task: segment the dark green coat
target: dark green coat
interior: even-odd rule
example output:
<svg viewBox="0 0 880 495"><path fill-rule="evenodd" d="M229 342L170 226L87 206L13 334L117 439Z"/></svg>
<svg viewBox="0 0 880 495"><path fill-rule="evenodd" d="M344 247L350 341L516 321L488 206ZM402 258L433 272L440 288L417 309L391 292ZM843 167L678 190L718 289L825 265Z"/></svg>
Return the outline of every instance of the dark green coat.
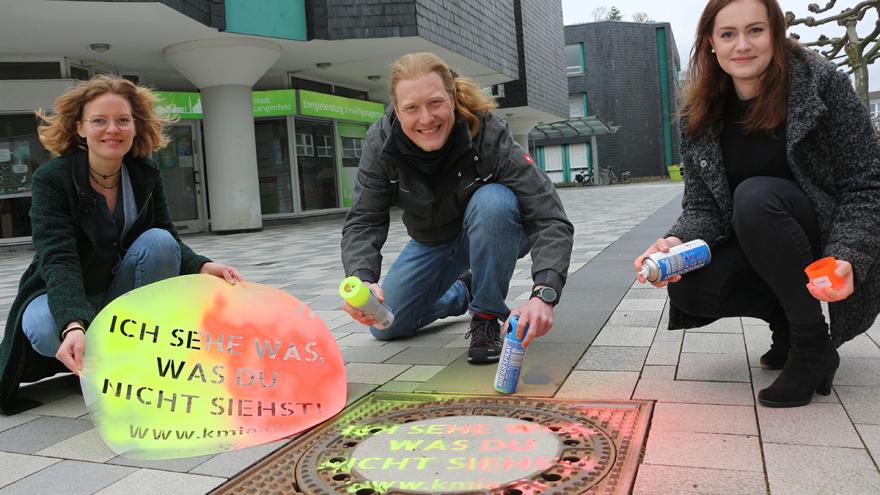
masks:
<svg viewBox="0 0 880 495"><path fill-rule="evenodd" d="M33 175L31 217L32 239L35 250L33 261L21 278L18 293L10 309L0 352L0 409L9 415L27 406L11 400L21 382L31 382L67 370L57 359L43 357L35 352L21 329L21 320L25 307L37 296L48 292L49 307L59 331L71 321L82 320L87 327L97 312L87 300L84 289L84 280L97 274L91 269L97 236L94 212L97 206L88 181L88 159L85 150L54 159L37 169ZM181 247L181 274L197 273L202 265L211 260L197 255L180 240L172 222L158 168L148 159L132 159L127 156L125 161L131 180L138 212L135 222L124 234L120 246L120 256L145 231L151 228L160 228L170 231Z"/></svg>

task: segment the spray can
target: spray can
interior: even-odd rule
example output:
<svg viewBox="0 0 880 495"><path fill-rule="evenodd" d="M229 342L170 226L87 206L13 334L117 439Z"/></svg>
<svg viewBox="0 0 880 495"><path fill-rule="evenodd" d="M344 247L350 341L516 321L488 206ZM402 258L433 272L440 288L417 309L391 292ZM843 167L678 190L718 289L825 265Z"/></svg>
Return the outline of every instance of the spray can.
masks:
<svg viewBox="0 0 880 495"><path fill-rule="evenodd" d="M518 317L515 315L510 317L509 323L503 344L497 369L494 386L497 391L506 394L511 394L515 392L517 387L524 359L525 349L521 344L528 330L528 325L524 328L522 340L516 337L516 329L518 322Z"/></svg>
<svg viewBox="0 0 880 495"><path fill-rule="evenodd" d="M372 316L378 322L373 326L377 329L381 330L386 328L392 324L394 320L394 316L391 310L377 298L363 282L357 277L351 276L343 280L339 287L339 294L347 303L368 315Z"/></svg>
<svg viewBox="0 0 880 495"><path fill-rule="evenodd" d="M658 252L651 255L644 260L640 274L650 282L664 281L674 276L692 271L702 267L709 263L711 259L711 253L707 244L701 240L694 240L671 248L667 253Z"/></svg>

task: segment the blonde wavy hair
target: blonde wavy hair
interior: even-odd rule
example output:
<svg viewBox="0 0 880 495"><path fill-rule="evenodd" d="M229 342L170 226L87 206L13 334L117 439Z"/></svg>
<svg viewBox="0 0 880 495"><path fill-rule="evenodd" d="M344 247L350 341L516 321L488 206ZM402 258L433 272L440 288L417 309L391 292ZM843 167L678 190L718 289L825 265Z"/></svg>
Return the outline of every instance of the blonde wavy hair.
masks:
<svg viewBox="0 0 880 495"><path fill-rule="evenodd" d="M483 94L482 90L472 81L468 79L454 76L446 63L435 54L428 52L417 52L405 55L396 60L393 65L390 76L390 98L393 106L397 107L396 88L400 80L411 80L433 72L439 75L446 90L454 98L456 116L464 120L468 124L473 138L480 131L480 115L497 108L497 102Z"/></svg>
<svg viewBox="0 0 880 495"><path fill-rule="evenodd" d="M135 158L146 158L154 151L164 147L170 142L165 132L166 124L172 121L155 113L153 109L157 96L152 90L137 85L123 78L105 75L97 75L89 80L80 83L65 92L54 101L55 112L50 114L40 109L35 112L37 116L43 122L38 128L39 139L45 148L55 155L66 155L86 145L84 141L77 133L77 122L81 120L84 106L96 98L108 93L116 94L126 99L131 106L136 132L130 153Z"/></svg>

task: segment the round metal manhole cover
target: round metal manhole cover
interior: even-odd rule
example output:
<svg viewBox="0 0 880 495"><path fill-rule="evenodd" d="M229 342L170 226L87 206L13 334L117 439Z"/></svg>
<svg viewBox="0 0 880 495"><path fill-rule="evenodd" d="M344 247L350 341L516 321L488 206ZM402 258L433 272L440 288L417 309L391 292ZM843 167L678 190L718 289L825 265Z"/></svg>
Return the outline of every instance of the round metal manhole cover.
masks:
<svg viewBox="0 0 880 495"><path fill-rule="evenodd" d="M470 492L476 489L499 487L521 479L536 476L557 463L562 445L560 440L549 428L522 420L489 416L460 416L452 418L439 418L411 422L369 437L354 449L351 462L353 474L376 485L405 488L412 493L435 493L438 489L448 493Z"/></svg>
<svg viewBox="0 0 880 495"><path fill-rule="evenodd" d="M606 478L614 466L617 454L612 439L600 427L589 422L575 411L524 402L512 402L489 404L470 399L454 399L441 402L404 404L378 411L361 411L368 414L342 422L309 439L295 470L299 489L305 493L371 495L413 493L489 493L507 495L546 493L582 493ZM610 426L608 422L596 417L597 422Z"/></svg>

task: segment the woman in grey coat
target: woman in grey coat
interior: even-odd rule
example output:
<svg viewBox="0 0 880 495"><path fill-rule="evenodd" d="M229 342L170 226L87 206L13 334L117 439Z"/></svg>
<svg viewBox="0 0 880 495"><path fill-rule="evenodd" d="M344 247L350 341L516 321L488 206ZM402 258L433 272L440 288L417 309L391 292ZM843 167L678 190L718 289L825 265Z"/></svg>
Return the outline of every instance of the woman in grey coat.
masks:
<svg viewBox="0 0 880 495"><path fill-rule="evenodd" d="M827 396L840 361L836 347L868 329L880 310L880 149L867 110L843 73L837 72L833 64L786 40L784 16L776 0L711 0L703 11L692 56L681 124L685 185L682 214L668 233L634 261L638 271L645 256L694 239L704 239L713 248L712 262L704 268L669 280L670 329L699 327L721 317L746 316L768 320L772 334L772 348L760 358L762 368L783 370L773 384L758 393L759 403L769 407L793 407L810 403L814 391ZM836 274L844 280L841 288L821 288L809 283L803 268L824 255L836 257ZM829 302L830 332L819 301Z"/></svg>

